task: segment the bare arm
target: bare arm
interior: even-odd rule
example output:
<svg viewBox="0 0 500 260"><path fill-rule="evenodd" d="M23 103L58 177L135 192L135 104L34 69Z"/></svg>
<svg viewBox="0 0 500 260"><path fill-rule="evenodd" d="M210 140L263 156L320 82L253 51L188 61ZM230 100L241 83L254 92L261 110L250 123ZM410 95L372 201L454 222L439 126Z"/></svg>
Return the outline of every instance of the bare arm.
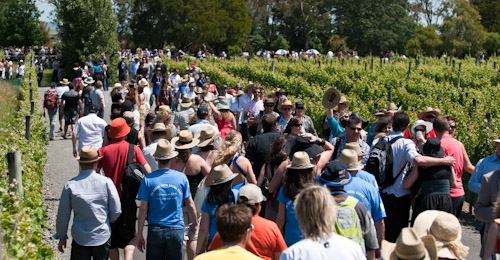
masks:
<svg viewBox="0 0 500 260"><path fill-rule="evenodd" d="M221 117L221 113L220 112L215 106L212 102L213 101L208 102L209 105L211 110L213 111L214 115L216 118L220 118Z"/></svg>
<svg viewBox="0 0 500 260"><path fill-rule="evenodd" d="M332 144L325 140L325 144L322 147L326 150L319 155L319 159L317 163L317 175L320 174L320 173L328 163L330 160L334 151L334 148Z"/></svg>
<svg viewBox="0 0 500 260"><path fill-rule="evenodd" d="M276 222L279 228L282 233L284 232L284 227L286 219L286 208L285 204L284 204L280 202L279 205L278 214L276 220Z"/></svg>
<svg viewBox="0 0 500 260"><path fill-rule="evenodd" d="M498 225L494 222L492 223L491 223L489 227L488 234L484 251L483 260L488 260L496 251L496 246L499 234L499 230Z"/></svg>
<svg viewBox="0 0 500 260"><path fill-rule="evenodd" d="M475 168L475 167L470 161L469 157L463 144L461 143L461 149L462 147L464 165L463 167L467 173L472 174Z"/></svg>
<svg viewBox="0 0 500 260"><path fill-rule="evenodd" d="M238 126L236 122L235 116L233 115L231 119L232 129L237 130L238 128Z"/></svg>
<svg viewBox="0 0 500 260"><path fill-rule="evenodd" d="M139 211L138 220L138 227L136 235L137 237L137 248L138 248L140 252L144 252L145 248L146 248L145 241L143 237L143 229L148 209L148 203L147 201L143 201L141 200Z"/></svg>
<svg viewBox="0 0 500 260"><path fill-rule="evenodd" d="M184 200L184 204L185 204L188 211L188 214L190 222L188 225L189 225L189 234L195 234L198 224L196 214L196 210L194 202L192 198L193 197L189 197L185 199Z"/></svg>
<svg viewBox="0 0 500 260"><path fill-rule="evenodd" d="M248 182L253 184L257 184L257 181L254 173L253 170L252 166L250 162L247 158L245 158L246 174L246 178Z"/></svg>
<svg viewBox="0 0 500 260"><path fill-rule="evenodd" d="M451 175L449 180L450 182L450 187L452 188L456 188L457 184L456 181L456 177L455 172L452 166L451 168L450 166L451 170Z"/></svg>
<svg viewBox="0 0 500 260"><path fill-rule="evenodd" d="M202 159L204 158L199 157L200 161L199 159L201 173L205 176L209 174L211 170L211 167L207 164L205 160Z"/></svg>
<svg viewBox="0 0 500 260"><path fill-rule="evenodd" d="M143 165L146 170L148 174L152 172L150 165L147 163L144 165Z"/></svg>
<svg viewBox="0 0 500 260"><path fill-rule="evenodd" d="M327 118L329 119L333 118L333 110L332 109L328 109L327 114Z"/></svg>
<svg viewBox="0 0 500 260"><path fill-rule="evenodd" d="M205 251L208 238L208 233L210 222L210 216L207 212L202 212L200 227L197 244L196 251L196 255L203 253Z"/></svg>
<svg viewBox="0 0 500 260"><path fill-rule="evenodd" d="M379 249L377 250L381 250L382 244L383 239L384 241L385 235L385 222L383 218L375 222L375 226L377 234L378 244L379 242Z"/></svg>
<svg viewBox="0 0 500 260"><path fill-rule="evenodd" d="M418 156L414 158L414 163L416 166L420 166L427 167L441 165L454 166L455 164L455 160L452 156L448 156L444 158L437 158L426 156Z"/></svg>
<svg viewBox="0 0 500 260"><path fill-rule="evenodd" d="M269 186L269 192L272 193L273 193L278 190L282 183L283 177L286 171L286 167L288 164L288 160L286 160L282 162L275 171L275 173L273 177Z"/></svg>
<svg viewBox="0 0 500 260"><path fill-rule="evenodd" d="M261 167L259 177L257 181L257 186L261 187L263 183L265 175L264 177L264 175L266 171L267 163L265 164Z"/></svg>
<svg viewBox="0 0 500 260"><path fill-rule="evenodd" d="M77 134L73 132L72 137L73 152L73 156L76 157L77 157L77 151L76 146Z"/></svg>
<svg viewBox="0 0 500 260"><path fill-rule="evenodd" d="M403 184L403 188L406 189L410 189L418 178L419 177L418 168L417 166L414 166L412 170L404 179Z"/></svg>

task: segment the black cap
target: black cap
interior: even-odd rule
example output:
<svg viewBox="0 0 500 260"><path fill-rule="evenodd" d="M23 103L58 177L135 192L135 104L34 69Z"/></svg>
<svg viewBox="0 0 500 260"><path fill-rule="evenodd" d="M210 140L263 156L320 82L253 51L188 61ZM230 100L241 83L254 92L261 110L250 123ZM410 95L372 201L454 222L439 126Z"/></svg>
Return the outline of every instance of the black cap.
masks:
<svg viewBox="0 0 500 260"><path fill-rule="evenodd" d="M305 106L305 104L301 101L295 103L295 108L304 108Z"/></svg>
<svg viewBox="0 0 500 260"><path fill-rule="evenodd" d="M92 104L89 106L89 113L95 113L99 111L99 109L96 105Z"/></svg>
<svg viewBox="0 0 500 260"><path fill-rule="evenodd" d="M122 113L126 111L133 111L133 105L130 100L125 100L121 105L121 111Z"/></svg>
<svg viewBox="0 0 500 260"><path fill-rule="evenodd" d="M266 98L268 99L264 100L264 104L273 104L274 106L275 101L271 98Z"/></svg>
<svg viewBox="0 0 500 260"><path fill-rule="evenodd" d="M318 180L321 184L325 184L329 186L341 187L351 182L351 176L347 170L347 165L339 160L335 160L328 163L325 168L322 172L320 176L318 176Z"/></svg>

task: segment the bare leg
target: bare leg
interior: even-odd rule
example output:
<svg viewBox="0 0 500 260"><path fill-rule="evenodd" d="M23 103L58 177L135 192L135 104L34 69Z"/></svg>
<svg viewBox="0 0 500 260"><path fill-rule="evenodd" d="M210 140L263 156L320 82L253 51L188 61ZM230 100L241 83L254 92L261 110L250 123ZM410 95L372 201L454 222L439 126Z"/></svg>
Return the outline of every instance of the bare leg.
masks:
<svg viewBox="0 0 500 260"><path fill-rule="evenodd" d="M124 248L124 252L125 260L133 260L133 255L136 247L134 246L136 245L128 245Z"/></svg>
<svg viewBox="0 0 500 260"><path fill-rule="evenodd" d="M197 241L195 240L188 240L187 242L186 249L187 259L189 260L193 260L196 255L195 252L196 254Z"/></svg>
<svg viewBox="0 0 500 260"><path fill-rule="evenodd" d="M119 260L119 249L117 248L113 248L115 249L110 249L109 252L109 256L110 260Z"/></svg>

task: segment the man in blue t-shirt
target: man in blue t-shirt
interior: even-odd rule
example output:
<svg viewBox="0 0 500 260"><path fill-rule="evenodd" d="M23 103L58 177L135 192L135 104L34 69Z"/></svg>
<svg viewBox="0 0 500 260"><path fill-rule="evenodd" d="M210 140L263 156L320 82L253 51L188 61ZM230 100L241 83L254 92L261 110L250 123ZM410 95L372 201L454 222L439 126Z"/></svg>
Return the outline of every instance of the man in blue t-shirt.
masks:
<svg viewBox="0 0 500 260"><path fill-rule="evenodd" d="M189 224L189 235L195 234L197 226L197 222L195 205L192 199L187 178L184 173L169 168L171 159L177 156L178 152L174 151L170 143L166 140L162 140L158 142L156 152L152 155L158 162L158 170L155 171L145 176L140 185L137 197L141 202L139 211L137 237L137 247L142 253L147 246L146 255L146 259L168 259L177 259L181 260L182 256L184 236L184 221L182 207L184 202L188 211L189 217L194 222ZM148 216L148 241L147 245L142 235L146 216Z"/></svg>

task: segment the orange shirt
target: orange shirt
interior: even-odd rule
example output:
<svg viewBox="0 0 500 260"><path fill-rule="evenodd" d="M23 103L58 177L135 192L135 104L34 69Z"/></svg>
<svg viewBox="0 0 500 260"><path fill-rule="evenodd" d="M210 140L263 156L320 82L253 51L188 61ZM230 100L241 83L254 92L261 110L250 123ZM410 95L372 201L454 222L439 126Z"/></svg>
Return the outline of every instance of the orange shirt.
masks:
<svg viewBox="0 0 500 260"><path fill-rule="evenodd" d="M281 233L277 225L273 222L269 220L263 218L255 214L252 218L252 225L254 226L254 230L248 243L245 248L252 253L267 260L271 260L274 253L277 252L281 252L288 248ZM208 249L213 250L222 247L223 244L218 232L213 239Z"/></svg>

